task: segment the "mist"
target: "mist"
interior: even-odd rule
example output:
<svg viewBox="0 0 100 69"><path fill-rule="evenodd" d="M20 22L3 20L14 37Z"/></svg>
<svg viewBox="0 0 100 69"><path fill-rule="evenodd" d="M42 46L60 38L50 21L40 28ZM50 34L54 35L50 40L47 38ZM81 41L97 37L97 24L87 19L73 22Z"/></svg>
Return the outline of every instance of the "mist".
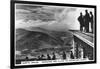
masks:
<svg viewBox="0 0 100 69"><path fill-rule="evenodd" d="M50 6L46 6L40 7L40 5L38 9L38 7L36 8L35 8L31 6L31 9L30 6L26 5L26 9L23 5L23 7L19 6L21 7L20 9L18 8L19 4L16 4L16 12L15 16L16 14L15 21L15 28L20 28L35 27L39 27L44 28L50 30L54 30L59 31L59 30L61 31L68 30L72 29L70 30L79 30L80 25L79 24L78 20L77 19L81 11L82 11L83 13L86 8L81 8L83 9L79 8L80 9L73 7L62 7L56 6L58 7ZM47 19L47 21L43 21L45 20Z"/></svg>

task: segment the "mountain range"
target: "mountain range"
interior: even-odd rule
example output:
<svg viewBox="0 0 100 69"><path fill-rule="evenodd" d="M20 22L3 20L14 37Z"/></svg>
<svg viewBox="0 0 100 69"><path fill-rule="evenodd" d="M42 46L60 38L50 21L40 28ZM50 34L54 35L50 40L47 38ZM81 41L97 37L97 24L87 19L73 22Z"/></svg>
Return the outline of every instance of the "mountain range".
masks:
<svg viewBox="0 0 100 69"><path fill-rule="evenodd" d="M32 53L32 50L34 54L36 52L40 52L44 51L42 52L47 52L48 50L50 51L55 50L59 50L61 51L65 49L70 49L71 47L73 37L71 33L68 31L59 31L47 30L43 28L37 27L32 27L28 28L25 29L21 28L16 29L16 51L21 51L22 54L27 54Z"/></svg>

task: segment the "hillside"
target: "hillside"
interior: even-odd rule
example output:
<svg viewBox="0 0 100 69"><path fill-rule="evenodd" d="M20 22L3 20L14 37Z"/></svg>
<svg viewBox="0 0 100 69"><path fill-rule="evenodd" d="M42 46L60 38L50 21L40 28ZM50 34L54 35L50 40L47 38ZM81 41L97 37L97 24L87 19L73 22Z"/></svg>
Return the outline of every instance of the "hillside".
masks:
<svg viewBox="0 0 100 69"><path fill-rule="evenodd" d="M65 48L67 50L71 48L72 35L68 32L66 31L67 32L57 31L52 31L36 27L35 29L35 27L30 30L28 28L27 30L25 29L20 29L22 28L16 29L16 51L20 51L22 55L23 54L27 54L25 55L32 53L32 55L36 55L36 53L43 52L45 52L50 51L48 52L53 51L59 50L57 51L63 51Z"/></svg>

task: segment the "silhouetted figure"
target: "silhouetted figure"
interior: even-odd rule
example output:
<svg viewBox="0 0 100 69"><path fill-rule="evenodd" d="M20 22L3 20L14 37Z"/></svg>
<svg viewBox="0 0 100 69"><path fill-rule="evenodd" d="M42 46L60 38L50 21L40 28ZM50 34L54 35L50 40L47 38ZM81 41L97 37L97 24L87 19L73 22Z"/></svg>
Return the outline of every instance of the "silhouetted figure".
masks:
<svg viewBox="0 0 100 69"><path fill-rule="evenodd" d="M47 54L47 60L51 60L51 58L49 54Z"/></svg>
<svg viewBox="0 0 100 69"><path fill-rule="evenodd" d="M28 60L29 59L26 55L26 60Z"/></svg>
<svg viewBox="0 0 100 69"><path fill-rule="evenodd" d="M88 11L89 10L85 10L84 22L85 24L86 32L89 32L89 23L90 17Z"/></svg>
<svg viewBox="0 0 100 69"><path fill-rule="evenodd" d="M84 23L84 17L81 11L79 18L78 16L78 20L80 24L80 31L83 31Z"/></svg>
<svg viewBox="0 0 100 69"><path fill-rule="evenodd" d="M54 52L53 55L52 60L55 60L56 58L56 56Z"/></svg>
<svg viewBox="0 0 100 69"><path fill-rule="evenodd" d="M71 50L70 57L72 59L74 59L74 56L72 51Z"/></svg>
<svg viewBox="0 0 100 69"><path fill-rule="evenodd" d="M45 59L43 58L45 57L42 53L41 58L41 59Z"/></svg>
<svg viewBox="0 0 100 69"><path fill-rule="evenodd" d="M38 60L41 60L41 58L42 57L38 56Z"/></svg>
<svg viewBox="0 0 100 69"><path fill-rule="evenodd" d="M91 28L93 34L93 15L91 11L90 14L90 18Z"/></svg>
<svg viewBox="0 0 100 69"><path fill-rule="evenodd" d="M67 53L63 52L63 57L62 55L63 59L66 59L66 54Z"/></svg>

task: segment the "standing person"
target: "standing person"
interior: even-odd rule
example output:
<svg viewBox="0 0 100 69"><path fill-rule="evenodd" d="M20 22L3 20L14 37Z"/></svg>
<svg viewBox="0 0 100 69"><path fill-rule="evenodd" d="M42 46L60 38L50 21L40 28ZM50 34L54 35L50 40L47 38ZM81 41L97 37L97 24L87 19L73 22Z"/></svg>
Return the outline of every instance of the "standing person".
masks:
<svg viewBox="0 0 100 69"><path fill-rule="evenodd" d="M26 57L26 61L30 60L29 59L27 55Z"/></svg>
<svg viewBox="0 0 100 69"><path fill-rule="evenodd" d="M47 54L47 60L51 60L51 58L49 54Z"/></svg>
<svg viewBox="0 0 100 69"><path fill-rule="evenodd" d="M78 20L80 24L80 31L83 31L84 23L84 18L82 13L81 11L79 18L78 16Z"/></svg>
<svg viewBox="0 0 100 69"><path fill-rule="evenodd" d="M62 55L63 59L66 59L66 54L67 53L63 52L63 57Z"/></svg>
<svg viewBox="0 0 100 69"><path fill-rule="evenodd" d="M90 17L88 11L89 10L85 10L85 14L84 19L85 24L86 32L89 32L89 25Z"/></svg>
<svg viewBox="0 0 100 69"><path fill-rule="evenodd" d="M38 56L38 60L41 60L41 58L42 57Z"/></svg>
<svg viewBox="0 0 100 69"><path fill-rule="evenodd" d="M90 12L90 17L91 29L93 34L93 28L94 30L93 25L93 15L91 11Z"/></svg>
<svg viewBox="0 0 100 69"><path fill-rule="evenodd" d="M45 59L43 58L45 57L42 53L41 58L41 59Z"/></svg>
<svg viewBox="0 0 100 69"><path fill-rule="evenodd" d="M74 56L72 51L71 50L70 57L72 59L74 59Z"/></svg>
<svg viewBox="0 0 100 69"><path fill-rule="evenodd" d="M52 60L55 60L56 58L56 56L54 52L53 55Z"/></svg>

